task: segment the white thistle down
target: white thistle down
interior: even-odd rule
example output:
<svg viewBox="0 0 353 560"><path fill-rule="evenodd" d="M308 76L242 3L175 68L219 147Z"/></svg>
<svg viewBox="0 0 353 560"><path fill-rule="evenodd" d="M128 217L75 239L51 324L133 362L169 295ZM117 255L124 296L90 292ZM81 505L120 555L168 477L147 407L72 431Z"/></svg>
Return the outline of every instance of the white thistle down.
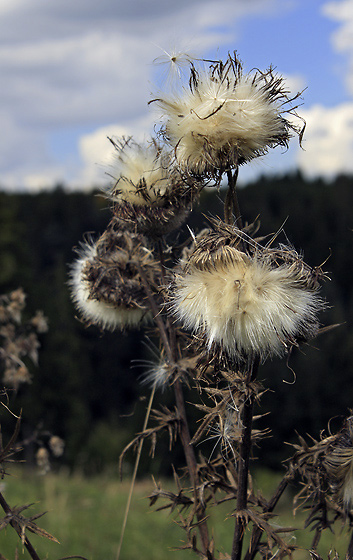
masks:
<svg viewBox="0 0 353 560"><path fill-rule="evenodd" d="M171 376L173 370L168 363L162 362L164 363L153 364L147 369L141 379L142 384L146 384L156 388L157 389L161 389L163 390L166 386Z"/></svg>
<svg viewBox="0 0 353 560"><path fill-rule="evenodd" d="M115 182L110 192L110 197L114 204L114 218L118 226L122 229L146 235L150 238L158 238L179 227L188 215L200 189L199 183L195 181L187 183L181 176L179 169L172 164L172 157L165 147L161 148L154 140L146 144L139 144L129 138L113 142L116 149L116 169L111 172Z"/></svg>
<svg viewBox="0 0 353 560"><path fill-rule="evenodd" d="M285 110L283 106L290 101L283 87L283 79L273 73L272 68L264 73L258 72L254 75L243 75L241 63L230 56L224 65L221 61L211 66L208 71L197 72L195 67L191 65L190 89L183 88L180 95L165 95L155 100L165 117L164 135L174 149L176 160L183 169L197 174L214 172L215 168L225 170L267 153L268 149L278 145L287 146L291 130L297 132L294 126L282 116L293 109Z"/></svg>
<svg viewBox="0 0 353 560"><path fill-rule="evenodd" d="M198 263L196 259L191 258L183 273L176 276L173 291L172 309L184 326L199 335L204 335L209 349L215 344L233 358L242 360L247 356L258 356L263 359L270 355L280 355L284 353L300 339L306 340L316 335L318 330L317 313L325 306L317 293L317 289L310 285L307 268L294 251L285 251L287 262L277 265L278 252L274 253L272 258L270 250L250 256L233 247L224 247L223 251L218 251L216 256L203 257Z"/></svg>
<svg viewBox="0 0 353 560"><path fill-rule="evenodd" d="M164 67L165 71L165 80L168 86L173 86L176 79L181 79L183 70L190 67L190 65L196 57L190 53L181 51L176 49L172 49L168 52L162 48L163 54L153 60L153 64L157 66Z"/></svg>
<svg viewBox="0 0 353 560"><path fill-rule="evenodd" d="M130 138L112 142L116 150L116 159L115 164L110 171L115 183L111 190L111 197L114 201L121 202L127 202L134 205L141 206L154 204L158 205L163 204L163 196L166 195L171 185L169 166L169 160L167 154L153 141L144 145L136 142L130 136Z"/></svg>
<svg viewBox="0 0 353 560"><path fill-rule="evenodd" d="M95 324L105 329L109 330L122 329L126 327L134 327L140 324L146 313L144 309L136 307L115 306L96 299L92 299L90 295L90 283L85 279L84 270L88 263L97 257L97 251L96 244L87 243L81 247L80 256L74 263L71 268L70 278L69 282L74 303L81 315L84 321Z"/></svg>

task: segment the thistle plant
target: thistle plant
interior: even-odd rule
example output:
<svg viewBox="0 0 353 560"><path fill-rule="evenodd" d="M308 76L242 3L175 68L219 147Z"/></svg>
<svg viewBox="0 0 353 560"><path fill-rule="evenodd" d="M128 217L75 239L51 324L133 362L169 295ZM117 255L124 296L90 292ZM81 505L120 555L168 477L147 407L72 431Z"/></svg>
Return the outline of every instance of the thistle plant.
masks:
<svg viewBox="0 0 353 560"><path fill-rule="evenodd" d="M317 497L328 491L335 515L350 520L353 485L352 481L351 420L343 435L316 443L310 449L302 439L287 467L286 474L272 497L267 501L251 485L250 462L253 444L261 440L268 430L256 428L254 411L265 388L259 380L259 369L266 360L275 357L288 357L302 343L308 343L321 332L320 315L327 305L319 292L325 275L320 266L310 266L293 246L277 242L278 236L266 231L258 236L259 223L245 224L237 198L237 177L241 166L277 147L286 147L294 135L301 142L304 126L296 112L300 94L290 95L282 78L271 69L246 74L240 61L234 53L224 61L203 61L184 56L180 64L176 55L169 61L177 67L173 88L160 93L151 102L160 112L160 129L157 137L142 145L131 138L112 139L116 159L109 173L113 182L105 194L111 202L112 217L106 231L96 240L86 242L71 272L72 297L83 320L100 328L119 331L145 327L159 338L159 357L144 377L152 384L152 394L143 429L122 453L137 447L139 457L144 439L151 439L153 454L158 452L158 435L164 431L169 434L170 446L180 442L184 451L186 470L174 473L176 492L165 491L158 483L150 495L150 503L178 512L178 522L186 534L184 546L206 559L252 560L256 554L266 558L291 556L295 546L285 536L293 530L272 524L273 511L289 482L299 478L305 481L304 501L311 503L312 512L317 506ZM206 230L191 233L185 243L170 233L185 232L190 209L195 208L205 186L214 188L215 196L224 195L224 218L208 217ZM208 517L209 509L225 502L229 503L229 515L234 517L234 536L232 549L225 554L214 540ZM175 407L151 409L155 391L169 389L174 393ZM184 394L189 386L197 388L195 403L185 403ZM188 420L191 406L195 407L200 420L195 428ZM315 495L311 494L309 479L321 482ZM315 539L328 525L320 521ZM244 542L245 532L251 534L247 552ZM209 440L213 443L212 452L207 454Z"/></svg>

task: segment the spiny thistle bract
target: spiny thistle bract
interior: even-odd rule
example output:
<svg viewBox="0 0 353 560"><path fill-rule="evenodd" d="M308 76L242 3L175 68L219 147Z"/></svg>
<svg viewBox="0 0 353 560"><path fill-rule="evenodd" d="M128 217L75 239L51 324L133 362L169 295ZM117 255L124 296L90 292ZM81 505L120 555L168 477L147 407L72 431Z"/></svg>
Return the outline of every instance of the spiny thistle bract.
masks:
<svg viewBox="0 0 353 560"><path fill-rule="evenodd" d="M197 190L193 187L186 185L179 172L175 167L171 166L171 156L154 141L140 145L131 138L112 141L116 151L116 162L110 173L115 182L110 191L109 196L113 201L115 218L124 228L153 236L164 234L180 226L186 218L191 208L191 204Z"/></svg>
<svg viewBox="0 0 353 560"><path fill-rule="evenodd" d="M338 505L343 506L346 511L353 510L353 416L346 419L340 432L336 436L325 454L323 463L329 478L329 482L335 499L338 503Z"/></svg>
<svg viewBox="0 0 353 560"><path fill-rule="evenodd" d="M113 330L117 328L136 327L145 319L149 317L145 296L138 270L143 269L150 284L154 285L155 263L151 253L143 236L127 232L115 231L114 227L109 227L97 242L84 244L80 251L80 256L72 266L70 284L74 302L85 321L96 324L104 329Z"/></svg>
<svg viewBox="0 0 353 560"><path fill-rule="evenodd" d="M287 147L292 132L299 133L298 129L282 115L286 113L295 114L295 107L286 106L299 96L290 99L284 87L283 78L275 74L272 68L263 73L259 71L252 75L244 75L241 63L236 56L229 56L225 63L220 61L210 65L208 71L198 71L192 62L189 89L183 88L180 95L164 95L154 100L162 110L166 122L162 130L166 139L174 149L176 161L182 169L193 174L203 174L216 175L267 153L268 149L279 145Z"/></svg>
<svg viewBox="0 0 353 560"><path fill-rule="evenodd" d="M175 277L171 306L174 313L186 327L205 339L209 351L214 345L229 356L238 361L257 356L264 360L267 356L283 354L300 341L314 337L318 331L318 312L323 309L324 303L318 295L318 285L314 278L314 271L308 267L294 250L284 247L269 249L254 243L250 252L238 249L239 239L234 228L233 239L219 232L206 235L199 243L188 262Z"/></svg>

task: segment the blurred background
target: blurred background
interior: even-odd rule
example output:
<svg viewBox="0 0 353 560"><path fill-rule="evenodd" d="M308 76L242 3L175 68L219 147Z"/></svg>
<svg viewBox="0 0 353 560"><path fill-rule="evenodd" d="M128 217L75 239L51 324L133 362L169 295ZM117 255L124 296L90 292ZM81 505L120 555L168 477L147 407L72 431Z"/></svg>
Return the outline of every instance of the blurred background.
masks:
<svg viewBox="0 0 353 560"><path fill-rule="evenodd" d="M168 68L162 64L174 52L187 52L196 57L219 59L236 50L246 69L275 67L293 94L303 91L297 112L307 121L302 150L295 139L287 152L278 149L240 170L240 204L245 220L252 221L260 214L261 233L275 232L284 223L287 237L313 267L329 259L325 266L331 279L324 284L324 293L331 307L323 316L323 324L342 323L337 329L319 337L312 345L292 354L289 362L274 360L262 368L261 378L270 390L262 398L263 411L272 410L264 423L272 428L272 436L255 452L264 465L274 467L290 453L284 442L296 440L296 432L318 437L332 417L338 426L353 404L352 366L353 258L353 0L336 1L302 0L225 0L211 1L117 0L85 1L3 0L0 6L0 68L2 83L0 90L0 294L22 287L27 294L27 316L41 308L49 320L49 332L40 336L39 367L29 366L33 381L10 396L12 410L18 413L22 407L24 435L41 426L65 439L66 449L61 462L90 474L115 466L122 447L141 429L149 390L139 380L144 370L131 360L154 360L152 345L141 333L101 333L93 327L85 328L76 318L67 287L69 264L75 257L74 249L86 234L102 234L110 218L108 204L98 189L109 183L111 146L106 136L134 135L139 140L151 134L159 117L147 102L158 94ZM215 215L220 207L217 192L208 190L190 219L194 229L205 225L202 213ZM141 471L169 474L167 461L156 460L152 465L147 453ZM157 400L170 405L173 397L166 390ZM168 440L162 441L160 457L167 452ZM5 429L12 429L9 417L1 421ZM172 461L178 462L177 449Z"/></svg>

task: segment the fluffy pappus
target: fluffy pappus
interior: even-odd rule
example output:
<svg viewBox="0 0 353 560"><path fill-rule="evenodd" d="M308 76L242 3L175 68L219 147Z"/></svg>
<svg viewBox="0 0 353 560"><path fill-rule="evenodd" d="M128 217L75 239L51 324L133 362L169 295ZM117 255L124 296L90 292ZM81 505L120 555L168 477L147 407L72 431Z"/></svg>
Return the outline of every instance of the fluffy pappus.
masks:
<svg viewBox="0 0 353 560"><path fill-rule="evenodd" d="M141 266L152 284L156 265L150 252L146 247L142 237L128 232L116 232L111 226L96 243L90 242L83 244L79 252L79 257L72 266L69 283L73 300L84 321L98 325L104 329L111 330L136 327L142 322L149 318L149 314L138 270Z"/></svg>
<svg viewBox="0 0 353 560"><path fill-rule="evenodd" d="M110 172L115 182L110 192L111 198L119 202L124 201L140 206L152 204L157 206L163 204L163 197L170 188L170 182L168 170L169 166L168 156L154 140L145 144L140 144L134 141L132 137L124 138L120 140L111 140L114 146L116 158L115 165Z"/></svg>
<svg viewBox="0 0 353 560"><path fill-rule="evenodd" d="M275 74L272 68L263 73L258 71L254 74L244 75L241 63L236 57L229 56L225 63L220 61L211 65L208 70L198 71L191 62L191 76L188 89L184 87L179 95L165 95L155 100L164 115L165 123L162 129L163 134L174 150L176 160L182 169L194 174L215 174L237 166L259 156L266 154L269 149L280 145L286 147L293 132L300 132L291 122L284 117L285 112L295 114L295 107L286 108L286 104L291 103L284 86L283 78Z"/></svg>
<svg viewBox="0 0 353 560"><path fill-rule="evenodd" d="M173 368L169 367L171 366L165 362L163 363L153 364L146 370L141 379L142 384L146 384L159 389L164 389L168 383L171 377L173 372Z"/></svg>
<svg viewBox="0 0 353 560"><path fill-rule="evenodd" d="M171 164L171 156L153 139L150 143L140 144L130 138L123 138L119 141L111 140L116 150L116 166L109 172L114 180L114 184L110 190L109 197L114 202L114 213L116 221L124 228L144 234L158 236L167 233L181 225L190 212L192 203L197 194L199 189L197 185L185 182L178 169Z"/></svg>
<svg viewBox="0 0 353 560"><path fill-rule="evenodd" d="M267 356L282 355L299 342L309 340L317 334L319 326L318 313L326 306L318 294L318 286L312 271L294 250L283 247L276 249L265 248L255 244L256 249L248 253L231 245L232 241L220 235L217 243L217 232L205 236L175 279L172 289L172 297L171 309L183 325L205 341L209 350L214 346L238 362L257 356L264 360Z"/></svg>
<svg viewBox="0 0 353 560"><path fill-rule="evenodd" d="M207 439L216 440L209 459L210 461L216 448L220 443L222 455L228 456L230 452L234 459L237 455L237 447L242 435L243 427L240 416L238 407L228 406L223 415L219 414L218 419L210 429L210 434Z"/></svg>
<svg viewBox="0 0 353 560"><path fill-rule="evenodd" d="M165 75L164 77L167 85L173 86L176 79L180 79L182 77L182 73L185 68L189 69L191 63L196 57L192 54L188 52L184 52L174 48L169 52L163 49L162 48L163 54L153 60L153 64L160 67L164 67L165 71Z"/></svg>

